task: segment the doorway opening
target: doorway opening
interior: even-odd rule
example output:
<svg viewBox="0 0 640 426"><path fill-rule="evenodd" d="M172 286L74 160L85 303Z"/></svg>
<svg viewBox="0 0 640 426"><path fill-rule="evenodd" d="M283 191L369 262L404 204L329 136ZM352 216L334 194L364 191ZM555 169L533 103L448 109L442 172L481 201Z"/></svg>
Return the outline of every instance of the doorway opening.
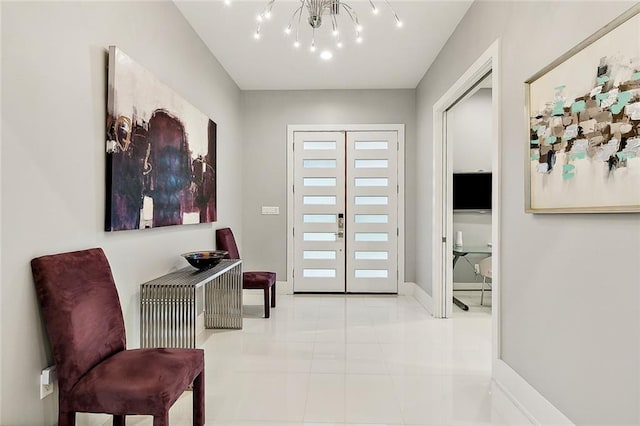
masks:
<svg viewBox="0 0 640 426"><path fill-rule="evenodd" d="M499 43L497 39L435 104L433 110L434 141L433 146L433 179L434 183L433 214L432 279L433 313L435 318L449 318L454 311L454 258L458 263L465 262L464 257L476 252L479 258L467 259L472 267L480 262L481 257L491 256L491 292L485 295L485 300L490 294L490 301L484 301L491 305L492 339L492 359L499 359L500 283L500 166L499 55ZM468 230L464 232L463 220L454 225L454 202L453 198L454 172L464 170L456 170L454 163L454 147L450 143L452 110L462 102L469 99L487 86L491 87L489 114L484 116L489 122L487 128L490 134L487 146L489 154L482 165L464 166L466 172L478 173L482 169L484 176L471 176L471 181L477 184L489 174L490 188L490 209L478 208L475 212L485 211L479 220L484 230L481 237ZM454 143L464 150L469 148L469 141L459 140ZM487 231L490 227L490 240L486 241ZM466 200L472 204L479 200ZM455 234L462 230L462 236ZM462 178L456 186L464 182ZM484 170L489 164L490 170Z"/></svg>

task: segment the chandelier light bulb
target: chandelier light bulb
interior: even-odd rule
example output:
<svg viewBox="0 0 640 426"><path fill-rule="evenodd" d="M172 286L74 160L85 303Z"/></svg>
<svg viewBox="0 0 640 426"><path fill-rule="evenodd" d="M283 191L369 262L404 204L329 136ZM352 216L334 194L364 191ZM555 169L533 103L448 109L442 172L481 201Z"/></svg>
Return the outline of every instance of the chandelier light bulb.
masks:
<svg viewBox="0 0 640 426"><path fill-rule="evenodd" d="M356 26L356 30L357 32L361 32L363 29L362 25L358 24Z"/></svg>
<svg viewBox="0 0 640 426"><path fill-rule="evenodd" d="M263 20L263 19L262 15L258 15L256 18L257 22L262 22Z"/></svg>
<svg viewBox="0 0 640 426"><path fill-rule="evenodd" d="M358 35L356 39L356 42L360 44L363 42L363 38L362 37Z"/></svg>
<svg viewBox="0 0 640 426"><path fill-rule="evenodd" d="M327 50L324 50L320 55L321 59L326 60L330 60L333 56L332 52Z"/></svg>
<svg viewBox="0 0 640 426"><path fill-rule="evenodd" d="M397 21L396 19L396 25L398 28L402 28L403 27L403 23L402 21L398 19Z"/></svg>
<svg viewBox="0 0 640 426"><path fill-rule="evenodd" d="M285 31L285 34L289 35L291 32L291 28L290 26L286 28L285 27L284 33Z"/></svg>
<svg viewBox="0 0 640 426"><path fill-rule="evenodd" d="M337 37L339 35L339 31L336 29L332 31L332 35L335 37Z"/></svg>
<svg viewBox="0 0 640 426"><path fill-rule="evenodd" d="M254 39L259 40L261 37L260 32L256 31L254 34Z"/></svg>
<svg viewBox="0 0 640 426"><path fill-rule="evenodd" d="M316 48L315 43L312 43L310 47L310 51L313 52L317 51L316 50Z"/></svg>
<svg viewBox="0 0 640 426"><path fill-rule="evenodd" d="M340 41L338 41L336 45L338 48L342 48L343 47L343 43Z"/></svg>
<svg viewBox="0 0 640 426"><path fill-rule="evenodd" d="M379 10L374 6L372 10L372 14L377 15L379 14Z"/></svg>
<svg viewBox="0 0 640 426"><path fill-rule="evenodd" d="M224 0L224 4L227 6L230 6L231 4L231 0Z"/></svg>
<svg viewBox="0 0 640 426"><path fill-rule="evenodd" d="M267 11L264 15L267 20L271 19L271 15L272 16L270 11Z"/></svg>

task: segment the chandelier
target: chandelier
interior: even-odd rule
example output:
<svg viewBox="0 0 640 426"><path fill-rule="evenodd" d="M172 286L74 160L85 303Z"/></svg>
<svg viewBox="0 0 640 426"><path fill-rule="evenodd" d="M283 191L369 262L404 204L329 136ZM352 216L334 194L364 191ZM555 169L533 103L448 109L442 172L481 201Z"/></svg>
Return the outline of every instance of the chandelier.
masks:
<svg viewBox="0 0 640 426"><path fill-rule="evenodd" d="M345 45L341 25L346 26L345 31L346 38L350 34L356 43L363 43L362 33L363 29L355 9L345 1L339 0L299 0L299 6L294 10L284 31L288 35L295 34L293 45L296 49L300 47L300 31L303 26L311 29L311 40L309 48L311 52L316 52L316 31L320 29L324 21L329 23L325 27L330 25L333 38L335 42L335 47L339 49ZM260 40L262 25L272 17L272 10L276 0L269 0L262 12L257 17L257 25L254 35L255 40ZM402 22L388 0L383 0L395 19L395 23L398 28L404 26ZM380 11L373 0L368 0L372 14L377 15ZM330 59L334 54L329 50L323 50L320 56L324 59Z"/></svg>

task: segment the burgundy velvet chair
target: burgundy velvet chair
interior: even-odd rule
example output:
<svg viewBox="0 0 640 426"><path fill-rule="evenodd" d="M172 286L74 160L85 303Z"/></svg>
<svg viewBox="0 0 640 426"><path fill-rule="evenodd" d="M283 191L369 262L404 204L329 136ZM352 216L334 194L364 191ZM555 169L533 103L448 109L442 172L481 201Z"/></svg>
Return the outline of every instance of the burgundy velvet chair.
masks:
<svg viewBox="0 0 640 426"><path fill-rule="evenodd" d="M262 289L264 292L264 310L265 318L270 318L270 307L276 307L276 274L272 272L256 271L258 272L243 272L243 289ZM228 252L228 258L233 259L240 259L239 253L234 236L230 228L216 229L216 248L220 250L224 250ZM271 296L268 295L271 290Z"/></svg>
<svg viewBox="0 0 640 426"><path fill-rule="evenodd" d="M87 250L40 257L32 260L31 264L38 298L53 354L59 383L59 426L75 425L75 412L102 413L113 414L113 425L125 425L125 415L152 415L154 426L167 426L169 408L193 382L193 426L204 426L204 352L200 349L178 349L156 348L126 350L125 329L119 299L109 264L101 248Z"/></svg>

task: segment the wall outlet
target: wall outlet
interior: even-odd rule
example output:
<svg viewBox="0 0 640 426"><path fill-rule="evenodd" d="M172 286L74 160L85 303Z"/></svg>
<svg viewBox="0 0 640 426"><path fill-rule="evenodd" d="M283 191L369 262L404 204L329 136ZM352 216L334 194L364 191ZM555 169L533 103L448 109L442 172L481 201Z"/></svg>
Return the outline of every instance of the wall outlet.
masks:
<svg viewBox="0 0 640 426"><path fill-rule="evenodd" d="M51 366L41 371L40 380L40 399L44 399L47 396L53 393L54 385L55 380L56 382L56 370L55 366Z"/></svg>

